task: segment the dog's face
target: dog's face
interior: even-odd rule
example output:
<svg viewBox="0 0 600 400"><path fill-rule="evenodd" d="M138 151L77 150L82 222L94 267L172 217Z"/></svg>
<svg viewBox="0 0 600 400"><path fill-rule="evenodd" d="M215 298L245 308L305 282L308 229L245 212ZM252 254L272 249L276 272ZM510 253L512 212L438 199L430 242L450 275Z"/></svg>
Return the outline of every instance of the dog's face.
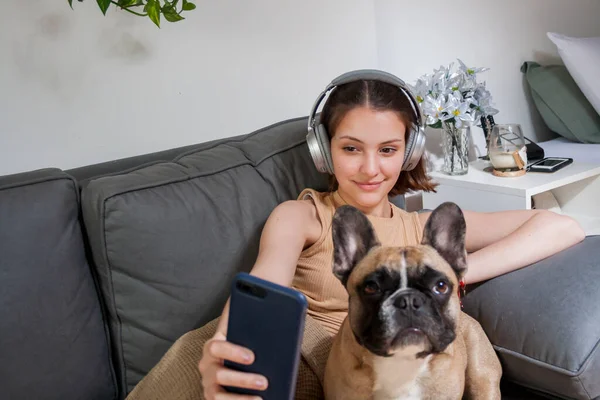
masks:
<svg viewBox="0 0 600 400"><path fill-rule="evenodd" d="M349 294L349 320L352 331L359 344L378 356L389 356L404 350L415 353L419 357L442 351L456 338L455 325L460 309L457 291L458 282L466 270L465 232L466 226L462 212L454 203L444 203L432 213L425 227L423 244L412 247L387 247L381 246L367 217L352 206L344 206L337 209L333 222L334 260L333 272L345 286Z"/></svg>

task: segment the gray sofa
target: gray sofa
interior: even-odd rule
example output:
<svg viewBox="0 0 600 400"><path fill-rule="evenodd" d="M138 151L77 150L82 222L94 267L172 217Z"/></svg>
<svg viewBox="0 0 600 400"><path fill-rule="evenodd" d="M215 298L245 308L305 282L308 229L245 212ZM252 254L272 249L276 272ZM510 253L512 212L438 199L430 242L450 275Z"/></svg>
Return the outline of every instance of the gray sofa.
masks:
<svg viewBox="0 0 600 400"><path fill-rule="evenodd" d="M238 271L249 271L256 256L260 232L268 214L279 202L295 198L305 186L325 190L328 179L313 169L305 142L306 117L282 122L247 135L66 171L53 168L0 177L0 361L0 399L122 399L158 361L179 336L206 323L218 315L228 295L228 284ZM489 281L468 293L464 309L480 321L496 349L503 363L505 398L535 398L534 393L569 399L600 399L600 289L600 237L588 237L583 243L530 267Z"/></svg>

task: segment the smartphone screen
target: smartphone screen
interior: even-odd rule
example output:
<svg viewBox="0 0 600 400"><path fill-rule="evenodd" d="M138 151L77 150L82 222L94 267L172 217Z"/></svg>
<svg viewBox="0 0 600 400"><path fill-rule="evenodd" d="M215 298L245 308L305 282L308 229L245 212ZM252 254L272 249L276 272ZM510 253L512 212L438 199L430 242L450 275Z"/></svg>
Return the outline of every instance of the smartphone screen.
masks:
<svg viewBox="0 0 600 400"><path fill-rule="evenodd" d="M557 165L566 161L562 159L557 159L547 158L549 159L545 159L535 164L537 166L545 166L549 167Z"/></svg>
<svg viewBox="0 0 600 400"><path fill-rule="evenodd" d="M533 163L528 167L528 171L533 172L554 172L561 169L566 166L572 163L574 159L570 158L549 157Z"/></svg>

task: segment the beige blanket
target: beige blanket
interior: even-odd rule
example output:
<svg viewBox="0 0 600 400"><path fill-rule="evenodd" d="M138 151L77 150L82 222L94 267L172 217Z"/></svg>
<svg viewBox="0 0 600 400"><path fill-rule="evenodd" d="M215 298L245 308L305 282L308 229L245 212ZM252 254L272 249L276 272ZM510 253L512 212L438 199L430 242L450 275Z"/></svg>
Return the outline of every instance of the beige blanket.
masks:
<svg viewBox="0 0 600 400"><path fill-rule="evenodd" d="M219 320L215 319L203 327L186 334L176 341L160 361L130 393L126 400L193 400L204 399L201 376L198 370L198 363L201 358L203 346L214 334ZM323 399L323 378L326 361L330 350L333 339L320 324L307 315L301 352L302 356L299 368L295 400Z"/></svg>

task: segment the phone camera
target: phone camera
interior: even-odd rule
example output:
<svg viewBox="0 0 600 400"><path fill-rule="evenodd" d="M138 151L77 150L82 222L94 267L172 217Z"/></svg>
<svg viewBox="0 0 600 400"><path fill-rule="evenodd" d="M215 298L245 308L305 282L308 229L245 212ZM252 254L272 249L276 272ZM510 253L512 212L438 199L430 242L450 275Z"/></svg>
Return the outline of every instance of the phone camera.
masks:
<svg viewBox="0 0 600 400"><path fill-rule="evenodd" d="M237 288L241 291L249 295L260 298L264 298L266 295L266 291L263 289L259 287L251 285L245 282L238 281L236 284Z"/></svg>

